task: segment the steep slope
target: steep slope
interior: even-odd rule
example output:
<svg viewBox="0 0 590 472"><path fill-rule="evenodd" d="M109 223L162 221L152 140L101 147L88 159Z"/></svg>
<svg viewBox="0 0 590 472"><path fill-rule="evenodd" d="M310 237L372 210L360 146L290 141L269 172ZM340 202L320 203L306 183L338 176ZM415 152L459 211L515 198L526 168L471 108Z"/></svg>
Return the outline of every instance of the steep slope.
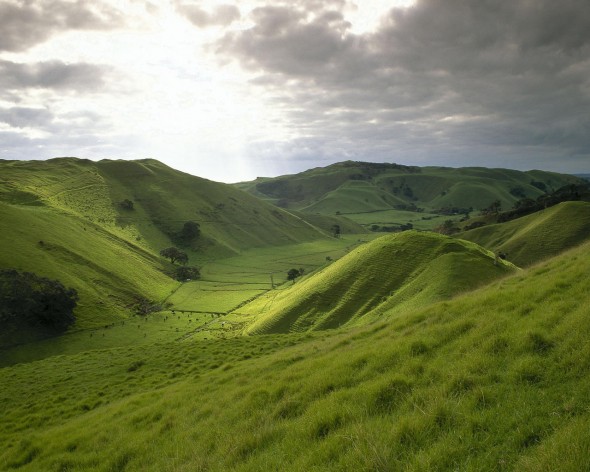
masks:
<svg viewBox="0 0 590 472"><path fill-rule="evenodd" d="M525 267L558 254L563 251L590 239L590 202L564 202L557 205L536 213L504 223L485 226L458 234L456 237L474 242L493 251L506 253L510 261L521 267Z"/></svg>
<svg viewBox="0 0 590 472"><path fill-rule="evenodd" d="M248 333L270 333L333 328L349 324L370 322L385 311L399 311L428 304L474 288L513 271L515 267L505 263L494 264L493 255L475 244L432 233L421 233L411 231L392 235L384 236L364 245L317 273L284 290L271 292L239 310L254 316L256 321L248 328Z"/></svg>
<svg viewBox="0 0 590 472"><path fill-rule="evenodd" d="M142 300L162 302L178 284L169 274L173 274L175 268L159 256L159 251L167 246L184 244L182 249L189 253L189 264L199 264L210 259L234 254L245 248L280 245L329 237L327 233L299 217L277 208L231 186L213 182L176 171L156 161L104 161L96 162L71 158L60 158L47 161L0 161L0 267L17 269L56 279L78 291L80 296L77 329L104 325L133 312L133 306ZM179 241L178 234L188 220L200 224L200 236L191 241ZM18 336L10 335L11 342L19 342Z"/></svg>
<svg viewBox="0 0 590 472"><path fill-rule="evenodd" d="M141 471L182 470L236 471L289 470L294 472L315 470L494 471L498 470L579 472L587 469L590 450L590 325L588 321L590 245L585 245L549 262L494 283L478 291L361 328L299 335L252 336L216 342L155 344L115 350L94 351L70 357L66 356L0 369L0 398L4 404L0 422L0 469L27 472L46 470L112 470Z"/></svg>

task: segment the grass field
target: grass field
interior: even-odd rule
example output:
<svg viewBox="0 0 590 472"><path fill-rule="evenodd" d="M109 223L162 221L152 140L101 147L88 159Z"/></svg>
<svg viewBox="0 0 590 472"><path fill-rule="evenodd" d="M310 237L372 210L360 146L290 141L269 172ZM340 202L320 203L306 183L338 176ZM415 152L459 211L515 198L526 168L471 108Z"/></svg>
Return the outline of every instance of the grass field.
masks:
<svg viewBox="0 0 590 472"><path fill-rule="evenodd" d="M493 224L458 234L457 237L475 242L493 251L507 253L509 259L519 266L525 267L556 255L565 249L573 247L587 241L590 237L590 202L564 202L557 205L536 213L501 224Z"/></svg>
<svg viewBox="0 0 590 472"><path fill-rule="evenodd" d="M583 181L573 176L541 171L524 172L506 169L472 168L410 167L397 165L347 161L293 175L261 179L236 185L252 194L306 213L319 213L327 215L342 214L358 223L366 225L379 224L384 225L413 223L417 229L431 230L443 221L429 220L421 220L422 216L439 209L450 208L477 211L489 207L492 202L499 201L504 209L510 209L516 201L524 196L535 199L544 193L539 187L549 192L567 184ZM401 205L413 205L424 209L424 214L406 215L392 211Z"/></svg>
<svg viewBox="0 0 590 472"><path fill-rule="evenodd" d="M0 350L0 470L37 471L458 471L590 471L590 364L588 203L569 202L503 225L491 225L465 234L471 241L423 232L329 236L331 226L341 223L345 234L359 227L338 218L292 214L260 202L238 190L179 173L151 160L133 162L60 159L44 163L0 163L0 266L34 271L76 288L80 292L79 322L63 336L32 342L24 336L17 345ZM379 213L366 208L383 208L382 221L429 216L386 209L402 196L439 205L454 205L456 197L512 199L511 185L534 193L531 178L558 186L563 176L537 171L526 173L496 169L445 169L344 163L294 176L295 181L277 184L273 179L260 179L275 201L284 193L301 203L331 212L344 194L363 225ZM166 275L175 268L157 254L160 247L170 245L182 223L198 215L203 237L187 247L192 262L201 268L201 279L179 282ZM154 312L133 315L137 296L154 303ZM499 248L509 253L509 259L530 267L522 270L492 255ZM291 283L285 279L289 268L304 269L304 276ZM136 203L131 214L116 203L127 197ZM0 333L0 345L11 344L12 333Z"/></svg>
<svg viewBox="0 0 590 472"><path fill-rule="evenodd" d="M179 245L188 255L190 264L214 271L211 262L236 256L245 257L249 249L269 248L272 257L280 256L282 248L309 242L333 240L329 232L307 221L302 217L277 208L231 186L210 181L179 172L153 160L96 162L71 158L61 158L47 161L1 161L0 169L0 267L26 271L57 280L78 292L77 322L73 329L86 330L125 320L145 299L155 305L163 302L181 285L174 278L176 267L158 255L163 248ZM224 312L255 295L260 288L256 287L243 296L227 290L227 296L217 297L216 291L205 290L199 302L206 305L204 310ZM24 333L0 333L0 347L37 339L45 334L31 331ZM178 234L188 220L200 225L200 236L191 241L178 241ZM250 283L250 276L234 274L229 269L223 271L222 281ZM183 306L190 307L194 296L184 286L178 294ZM311 269L319 263L312 257L309 262L301 261ZM132 201L132 208L123 208L120 203L125 200ZM290 269L278 263L275 268L281 272ZM326 226L330 225L317 217L313 220ZM329 245L317 251L334 251ZM348 230L360 227L350 223Z"/></svg>
<svg viewBox="0 0 590 472"><path fill-rule="evenodd" d="M387 210L379 210L362 213L346 213L344 216L369 229L374 225L381 227L386 226L399 226L411 223L414 229L428 231L440 225L452 217L445 215L441 215L429 213L422 213L389 209Z"/></svg>
<svg viewBox="0 0 590 472"><path fill-rule="evenodd" d="M89 350L128 346L157 342L167 342L185 338L198 339L215 339L240 335L245 327L245 319L229 314L253 299L279 288L285 283L288 270L294 267L303 268L310 274L327 263L326 258L338 259L362 242L358 237L375 237L364 235L351 235L286 246L270 247L246 250L239 256L208 262L202 267L203 279L183 283L173 282L163 287L168 291L158 295L166 308L162 311L144 316L127 316L123 319L93 316L94 323L77 327L66 335L32 343L25 342L21 345L0 350L0 366L10 365L19 362L27 362L61 354L71 354ZM271 273L276 289L271 290Z"/></svg>
<svg viewBox="0 0 590 472"><path fill-rule="evenodd" d="M313 329L325 329L373 321L386 312L400 312L429 304L475 288L515 270L515 267L502 261L495 264L493 255L475 244L432 233L409 231L380 237L352 251L344 257L314 274L282 290L269 292L237 310L235 314L241 313L254 322L246 329L251 333L302 331Z"/></svg>
<svg viewBox="0 0 590 472"><path fill-rule="evenodd" d="M103 471L199 471L321 470L344 471L353 470L572 471L587 470L590 453L590 326L586 307L590 304L587 276L590 266L587 244L553 260L501 280L472 293L359 328L302 334L254 336L212 341L187 338L180 342L153 343L67 355L0 369L0 396L5 412L0 418L0 469L26 471L90 470Z"/></svg>

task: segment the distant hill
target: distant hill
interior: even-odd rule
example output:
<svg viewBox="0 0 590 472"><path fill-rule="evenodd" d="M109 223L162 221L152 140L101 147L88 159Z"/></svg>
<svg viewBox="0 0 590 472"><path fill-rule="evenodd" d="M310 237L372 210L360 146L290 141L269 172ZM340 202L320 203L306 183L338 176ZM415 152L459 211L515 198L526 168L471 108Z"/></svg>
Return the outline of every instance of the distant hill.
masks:
<svg viewBox="0 0 590 472"><path fill-rule="evenodd" d="M569 248L576 246L590 239L590 202L564 202L547 209L504 223L489 225L463 232L455 235L459 238L472 241L492 251L507 253L509 260L521 267L525 267L558 254Z"/></svg>
<svg viewBox="0 0 590 472"><path fill-rule="evenodd" d="M77 328L108 323L133 310L134 305L143 300L157 302L163 300L178 283L168 275L175 269L159 255L159 251L167 246L180 245L189 254L189 264L199 264L204 261L233 254L251 247L281 245L329 237L329 233L303 219L231 186L192 176L175 170L155 160L125 161L104 160L99 162L69 158L60 158L47 161L0 161L0 267L24 270L61 281L66 286L75 288L80 293ZM178 239L184 224L190 220L200 225L200 235L188 241Z"/></svg>
<svg viewBox="0 0 590 472"><path fill-rule="evenodd" d="M493 254L474 244L433 233L409 231L393 235L384 236L364 245L322 270L282 291L270 292L253 303L240 309L245 313L256 314L255 321L247 330L251 333L283 332L333 328L349 324L372 321L385 311L392 313L400 310L422 306L474 288L515 270L514 266L501 262L495 266Z"/></svg>
<svg viewBox="0 0 590 472"><path fill-rule="evenodd" d="M487 207L493 200L500 200L503 206L509 207L520 198L527 197L535 198L547 191L554 190L566 184L580 182L580 177L536 170L526 172L504 169L475 168L415 167L399 165L347 161L322 168L312 169L298 174L269 178L259 178L254 181L236 184L237 186L263 198L267 198L280 206L298 209L302 211L332 214L338 211L342 214L417 206L429 209L454 208L466 208L481 209Z"/></svg>

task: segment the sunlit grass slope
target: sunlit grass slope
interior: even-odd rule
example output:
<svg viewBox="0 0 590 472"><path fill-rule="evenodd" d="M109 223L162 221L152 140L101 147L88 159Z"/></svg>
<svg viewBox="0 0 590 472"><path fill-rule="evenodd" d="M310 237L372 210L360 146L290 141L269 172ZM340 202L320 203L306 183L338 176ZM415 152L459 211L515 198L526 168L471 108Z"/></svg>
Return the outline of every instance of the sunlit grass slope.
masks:
<svg viewBox="0 0 590 472"><path fill-rule="evenodd" d="M195 244L197 259L202 252L209 257L234 254L245 248L272 245L281 245L324 237L321 231L301 218L275 207L229 185L214 182L177 171L155 160L127 161L105 161L97 162L97 168L108 182L113 201L120 201L126 198L133 200L138 211L120 213L118 220L124 225L128 224L135 225L147 235L154 226L167 236L179 232L186 221L196 221L201 227L201 240Z"/></svg>
<svg viewBox="0 0 590 472"><path fill-rule="evenodd" d="M546 259L590 239L590 202L564 202L547 209L506 223L489 225L461 233L457 237L472 241L494 251L507 253L509 260L522 267L528 266L541 260Z"/></svg>
<svg viewBox="0 0 590 472"><path fill-rule="evenodd" d="M0 420L0 469L24 471L260 471L275 470L386 471L555 471L574 472L587 470L590 451L590 325L588 317L590 261L587 244L550 261L495 282L480 290L373 324L352 329L302 334L254 336L223 341L143 345L136 348L95 351L0 369L0 399L4 408Z"/></svg>
<svg viewBox="0 0 590 472"><path fill-rule="evenodd" d="M284 290L272 291L238 310L248 315L255 315L255 321L247 330L251 333L273 333L317 329L336 328L347 324L372 321L385 311L394 309L398 311L428 304L476 287L516 269L512 266L503 262L495 265L493 255L475 244L450 238L439 234L409 231L381 237L358 248L326 268Z"/></svg>
<svg viewBox="0 0 590 472"><path fill-rule="evenodd" d="M60 281L66 286L76 288L80 298L75 313L77 317L76 329L84 329L103 325L129 313L138 296L159 301L179 284L164 273L165 262L153 253L122 238L91 222L45 206L35 207L8 205L0 203L0 266L31 272ZM26 333L2 333L1 341L14 343L27 338Z"/></svg>
<svg viewBox="0 0 590 472"><path fill-rule="evenodd" d="M216 258L237 254L248 248L284 245L328 238L329 234L301 218L277 208L231 186L213 182L176 171L154 160L132 161L93 161L70 158L60 158L47 161L0 161L0 267L17 269L56 279L79 292L80 302L75 314L78 319L75 329L91 328L105 324L132 313L134 305L139 298L162 302L178 284L169 275L175 270L159 254L160 249L177 244L175 236L188 220L200 223L201 237L185 249L189 254L189 263L199 265ZM0 344L22 342L15 333L2 333ZM119 204L126 199L133 202L133 209L125 209Z"/></svg>

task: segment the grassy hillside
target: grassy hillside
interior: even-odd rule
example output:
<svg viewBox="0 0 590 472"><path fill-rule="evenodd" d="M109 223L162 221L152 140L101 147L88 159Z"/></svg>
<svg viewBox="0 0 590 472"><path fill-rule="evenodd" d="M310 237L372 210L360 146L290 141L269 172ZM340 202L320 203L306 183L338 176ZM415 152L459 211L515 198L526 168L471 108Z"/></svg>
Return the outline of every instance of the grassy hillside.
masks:
<svg viewBox="0 0 590 472"><path fill-rule="evenodd" d="M469 240L496 252L503 252L508 254L508 259L520 267L525 267L558 254L564 250L580 244L590 238L590 202L564 202L547 209L506 223L490 225L457 234L458 238Z"/></svg>
<svg viewBox="0 0 590 472"><path fill-rule="evenodd" d="M256 320L248 328L249 333L272 333L332 328L358 323L372 321L386 311L398 312L419 306L423 306L484 284L515 269L505 262L495 265L493 255L474 244L433 233L420 233L411 231L381 237L356 249L328 267L283 290L269 292L238 311Z"/></svg>
<svg viewBox="0 0 590 472"><path fill-rule="evenodd" d="M213 182L176 171L156 161L106 161L95 162L70 158L60 158L47 161L0 161L0 267L23 270L61 281L66 286L75 288L80 296L76 329L96 328L129 315L141 300L163 302L180 284L166 274L173 274L175 268L158 255L160 250L171 245L179 245L178 235L187 221L194 221L200 225L201 236L183 245L182 249L188 253L190 264L204 265L211 260L234 255L253 247L276 247L329 238L329 234L299 217L277 208L231 186ZM26 340L15 333L3 332L0 336L0 344L16 343ZM132 203L126 207L120 204L126 200Z"/></svg>
<svg viewBox="0 0 590 472"><path fill-rule="evenodd" d="M0 469L26 471L52 470L95 471L195 470L234 471L287 470L297 471L444 470L482 471L515 470L530 472L587 470L590 451L590 326L588 319L589 244L555 259L504 279L478 291L364 327L299 335L254 336L215 342L187 341L89 352L0 369L0 397L4 409L0 419Z"/></svg>
<svg viewBox="0 0 590 472"><path fill-rule="evenodd" d="M305 213L342 214L368 228L373 225L384 226L419 223L421 228L430 229L440 223L436 217L442 211L452 214L455 208L457 212L487 208L493 202L499 200L504 208L511 208L518 199L526 197L535 198L570 183L581 182L578 177L541 171L524 172L505 169L471 168L411 167L392 164L378 164L348 161L321 168L312 169L302 173L274 178L260 178L254 181L235 184L239 187L286 208L299 210ZM406 214L407 210L416 212L413 217Z"/></svg>

